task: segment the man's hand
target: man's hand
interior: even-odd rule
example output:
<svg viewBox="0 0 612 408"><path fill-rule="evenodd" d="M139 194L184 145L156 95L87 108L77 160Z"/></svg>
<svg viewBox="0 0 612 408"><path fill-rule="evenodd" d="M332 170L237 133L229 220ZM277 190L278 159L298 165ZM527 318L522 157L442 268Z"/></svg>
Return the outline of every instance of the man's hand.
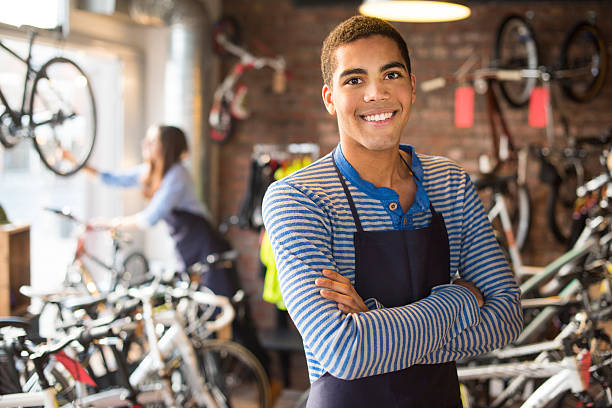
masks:
<svg viewBox="0 0 612 408"><path fill-rule="evenodd" d="M472 282L460 278L455 280L451 283L460 285L466 288L476 296L479 308L480 306L481 308L484 304L484 299L482 294L480 291Z"/></svg>
<svg viewBox="0 0 612 408"><path fill-rule="evenodd" d="M320 291L322 297L329 300L337 302L338 308L344 313L356 313L369 311L367 307L359 295L354 288L349 279L331 270L323 270L323 274L326 278L319 278L315 280L315 283L318 287L327 288Z"/></svg>

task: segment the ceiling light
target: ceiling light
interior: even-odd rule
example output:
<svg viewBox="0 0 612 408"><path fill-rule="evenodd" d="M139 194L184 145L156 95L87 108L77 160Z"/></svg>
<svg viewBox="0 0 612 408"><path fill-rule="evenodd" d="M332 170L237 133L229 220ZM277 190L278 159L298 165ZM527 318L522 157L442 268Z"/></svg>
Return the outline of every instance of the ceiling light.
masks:
<svg viewBox="0 0 612 408"><path fill-rule="evenodd" d="M464 19L470 16L471 12L468 7L456 3L436 1L384 0L365 0L359 9L360 13L367 16L376 17L386 20L408 22L443 22Z"/></svg>

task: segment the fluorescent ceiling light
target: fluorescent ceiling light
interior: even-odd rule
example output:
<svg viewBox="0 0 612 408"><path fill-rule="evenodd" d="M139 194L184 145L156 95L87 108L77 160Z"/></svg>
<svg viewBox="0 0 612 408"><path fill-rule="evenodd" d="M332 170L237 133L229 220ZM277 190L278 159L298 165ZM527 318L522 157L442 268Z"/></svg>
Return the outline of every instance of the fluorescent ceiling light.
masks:
<svg viewBox="0 0 612 408"><path fill-rule="evenodd" d="M468 7L454 3L437 1L383 0L365 0L359 9L360 13L367 16L376 17L386 20L408 22L439 22L452 21L464 19L470 16L471 12Z"/></svg>

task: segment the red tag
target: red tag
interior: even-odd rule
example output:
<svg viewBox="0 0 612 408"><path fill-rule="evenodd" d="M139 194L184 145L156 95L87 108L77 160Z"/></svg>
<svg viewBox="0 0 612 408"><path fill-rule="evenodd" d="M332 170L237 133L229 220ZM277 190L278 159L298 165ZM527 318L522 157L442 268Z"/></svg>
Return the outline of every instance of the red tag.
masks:
<svg viewBox="0 0 612 408"><path fill-rule="evenodd" d="M529 116L528 121L530 126L536 128L542 128L546 127L547 121L547 112L549 100L549 89L542 87L535 87L531 92L529 104Z"/></svg>
<svg viewBox="0 0 612 408"><path fill-rule="evenodd" d="M455 90L455 126L459 128L467 128L472 127L474 119L474 89L471 87L460 87Z"/></svg>
<svg viewBox="0 0 612 408"><path fill-rule="evenodd" d="M590 383L590 369L592 362L592 355L588 350L581 353L581 358L579 362L579 368L582 378L585 389L588 390Z"/></svg>
<svg viewBox="0 0 612 408"><path fill-rule="evenodd" d="M54 354L56 360L60 362L69 372L76 381L95 387L98 386L97 385L80 363L66 355L64 351L60 351Z"/></svg>

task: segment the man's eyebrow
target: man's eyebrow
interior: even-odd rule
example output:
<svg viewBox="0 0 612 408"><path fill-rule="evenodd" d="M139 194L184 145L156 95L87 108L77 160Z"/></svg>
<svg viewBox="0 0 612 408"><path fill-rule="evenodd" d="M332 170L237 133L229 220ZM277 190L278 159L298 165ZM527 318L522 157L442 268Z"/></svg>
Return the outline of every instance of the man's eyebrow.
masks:
<svg viewBox="0 0 612 408"><path fill-rule="evenodd" d="M381 67L380 71L383 72L389 69L394 68L400 68L407 72L408 71L405 65L402 63L398 61L393 61Z"/></svg>
<svg viewBox="0 0 612 408"><path fill-rule="evenodd" d="M394 68L398 68L402 69L407 72L406 66L402 63L398 61L393 61L384 65L380 68L380 72L383 72L389 69ZM340 74L340 78L347 76L358 74L367 74L366 70L362 68L351 68L353 69L348 69L344 71Z"/></svg>
<svg viewBox="0 0 612 408"><path fill-rule="evenodd" d="M366 70L362 68L355 68L351 69L348 69L344 71L340 74L340 78L347 76L358 74L367 74Z"/></svg>

